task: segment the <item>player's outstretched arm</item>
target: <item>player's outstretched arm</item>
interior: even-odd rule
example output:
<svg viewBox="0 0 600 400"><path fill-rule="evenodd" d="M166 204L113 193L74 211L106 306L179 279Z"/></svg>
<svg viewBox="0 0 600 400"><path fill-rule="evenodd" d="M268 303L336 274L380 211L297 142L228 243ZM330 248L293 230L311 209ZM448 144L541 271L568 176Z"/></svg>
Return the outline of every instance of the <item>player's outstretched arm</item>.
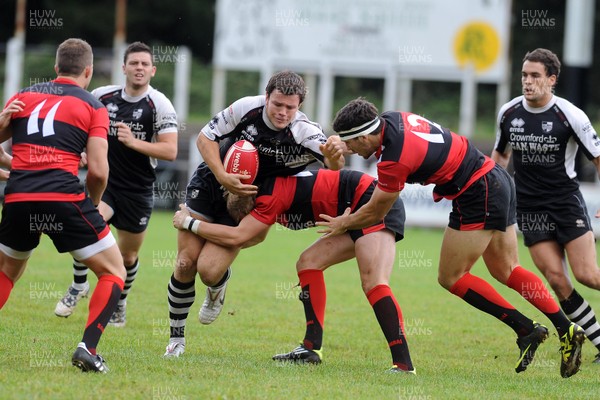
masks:
<svg viewBox="0 0 600 400"><path fill-rule="evenodd" d="M238 226L234 227L225 225L211 223L204 221L200 221L191 217L184 205L182 204L179 211L176 212L173 218L173 224L176 229L188 230L216 244L227 247L249 247L257 244L263 241L267 234L270 226L263 223L248 215L241 220Z"/></svg>
<svg viewBox="0 0 600 400"><path fill-rule="evenodd" d="M342 234L349 230L355 230L370 226L382 220L389 211L398 197L399 192L386 192L376 187L370 200L351 215L349 207L342 215L335 217L323 214L318 216L325 221L317 221L316 225L325 228L318 231L326 236L334 236Z"/></svg>

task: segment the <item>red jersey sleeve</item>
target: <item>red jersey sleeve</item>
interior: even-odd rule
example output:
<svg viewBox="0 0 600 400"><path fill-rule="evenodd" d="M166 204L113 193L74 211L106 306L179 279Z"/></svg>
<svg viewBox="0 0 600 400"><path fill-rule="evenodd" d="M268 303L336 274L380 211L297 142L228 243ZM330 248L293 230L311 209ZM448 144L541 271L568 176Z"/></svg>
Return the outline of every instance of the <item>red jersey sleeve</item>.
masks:
<svg viewBox="0 0 600 400"><path fill-rule="evenodd" d="M386 192L400 192L404 187L409 173L409 169L398 162L388 161L382 161L377 164L378 181L377 185L380 189Z"/></svg>
<svg viewBox="0 0 600 400"><path fill-rule="evenodd" d="M105 107L101 107L92 111L91 121L90 122L88 136L90 137L94 136L103 138L107 139L109 124L109 120L107 110Z"/></svg>

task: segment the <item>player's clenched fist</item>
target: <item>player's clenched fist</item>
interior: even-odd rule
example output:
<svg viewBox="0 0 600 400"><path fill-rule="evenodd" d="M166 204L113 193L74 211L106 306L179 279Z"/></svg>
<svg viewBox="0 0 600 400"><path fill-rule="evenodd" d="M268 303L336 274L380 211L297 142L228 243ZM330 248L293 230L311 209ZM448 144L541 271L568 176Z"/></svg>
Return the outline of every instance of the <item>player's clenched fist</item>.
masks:
<svg viewBox="0 0 600 400"><path fill-rule="evenodd" d="M122 122L118 122L114 125L117 127L117 136L119 141L124 144L124 145L129 147L131 143L135 140L135 138L132 133L130 127L126 124Z"/></svg>

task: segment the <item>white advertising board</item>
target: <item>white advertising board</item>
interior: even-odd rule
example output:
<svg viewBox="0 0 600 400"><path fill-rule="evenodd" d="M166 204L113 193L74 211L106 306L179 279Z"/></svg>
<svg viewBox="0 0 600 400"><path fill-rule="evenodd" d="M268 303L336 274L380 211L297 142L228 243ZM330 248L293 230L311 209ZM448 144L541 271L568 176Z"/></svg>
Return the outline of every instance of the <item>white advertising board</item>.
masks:
<svg viewBox="0 0 600 400"><path fill-rule="evenodd" d="M406 226L431 227L437 227L442 228L447 226L448 222L448 215L452 208L451 201L444 199L438 203L434 203L432 195L433 185L424 186L418 185L407 185L400 195L404 203L406 212ZM600 208L600 185L591 183L581 183L580 188L583 195L594 232L596 237L600 239L600 218L595 218L595 214Z"/></svg>
<svg viewBox="0 0 600 400"><path fill-rule="evenodd" d="M218 0L213 63L218 68L240 70L260 70L265 64L286 67L298 70L317 69L324 65L337 69L346 67L361 71L385 71L392 67L398 68L410 75L420 77L447 75L458 75L466 64L472 65L480 81L500 81L506 77L511 0L313 0Z"/></svg>

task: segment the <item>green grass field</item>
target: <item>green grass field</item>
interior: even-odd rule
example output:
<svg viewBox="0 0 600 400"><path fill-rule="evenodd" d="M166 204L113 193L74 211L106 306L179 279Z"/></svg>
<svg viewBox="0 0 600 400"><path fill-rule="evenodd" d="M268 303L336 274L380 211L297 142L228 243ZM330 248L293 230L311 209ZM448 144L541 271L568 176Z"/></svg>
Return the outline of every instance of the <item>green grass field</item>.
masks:
<svg viewBox="0 0 600 400"><path fill-rule="evenodd" d="M84 374L70 365L70 357L81 337L87 314L87 299L82 302L72 317L62 320L53 315L54 306L71 281L70 256L56 253L49 240L45 237L0 315L0 399L7 399L295 399L500 399L533 398L540 399L597 398L600 366L590 364L596 351L588 342L584 348L582 371L568 380L559 376L559 342L555 333L539 348L533 365L517 376L514 366L518 353L513 332L495 319L474 309L439 286L436 277L442 231L409 229L405 240L399 243L391 285L402 308L417 376L401 376L385 373L391 362L389 351L369 304L362 292L355 262L349 262L333 267L325 273L328 291L324 346L324 362L318 366L281 365L270 360L273 354L291 350L304 335L303 307L297 298L295 261L300 252L319 236L315 231L293 232L275 226L265 244L242 251L235 263L223 314L211 326L203 326L196 319L205 288L198 279L196 302L188 320L186 353L179 359L162 359L168 339L168 315L166 289L176 254L176 238L169 213L154 212L140 259L141 268L129 298L126 328L107 328L98 348L111 370L108 375ZM472 272L489 280L516 306L533 319L549 324L547 319L513 291L492 281L480 262ZM578 285L578 290L600 311L600 294ZM528 254L522 249L521 256L524 267L533 269Z"/></svg>

